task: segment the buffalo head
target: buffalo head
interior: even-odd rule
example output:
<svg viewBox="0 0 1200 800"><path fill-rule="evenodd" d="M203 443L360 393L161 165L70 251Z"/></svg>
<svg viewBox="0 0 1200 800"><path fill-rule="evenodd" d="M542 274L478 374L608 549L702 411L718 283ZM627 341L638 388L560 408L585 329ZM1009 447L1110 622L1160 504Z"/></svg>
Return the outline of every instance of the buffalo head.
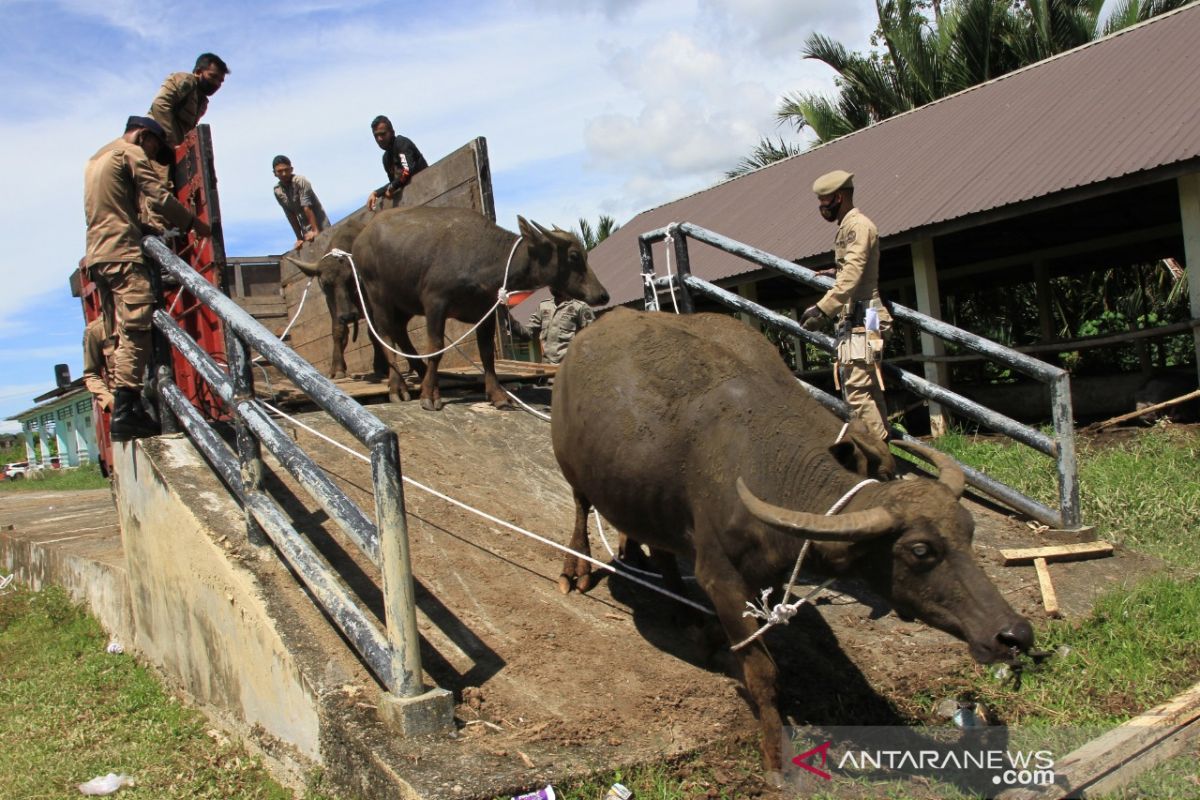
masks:
<svg viewBox="0 0 1200 800"><path fill-rule="evenodd" d="M527 248L530 272L537 286L547 286L553 290L592 305L606 305L610 299L608 293L587 264L587 250L576 235L558 228L548 229L535 222L531 223L518 215L518 226Z"/></svg>
<svg viewBox="0 0 1200 800"><path fill-rule="evenodd" d="M1017 651L1027 652L1033 645L1032 625L1012 609L976 562L971 549L974 527L972 515L958 502L964 490L964 474L952 459L933 449L906 442L894 442L932 462L939 470L939 480L922 479L893 481L879 487L870 508L831 516L782 508L759 499L739 477L736 490L743 505L754 518L773 527L792 531L821 544L821 556L840 570L863 577L875 591L888 599L901 617L919 619L966 642L973 658L983 663L1014 659Z"/></svg>

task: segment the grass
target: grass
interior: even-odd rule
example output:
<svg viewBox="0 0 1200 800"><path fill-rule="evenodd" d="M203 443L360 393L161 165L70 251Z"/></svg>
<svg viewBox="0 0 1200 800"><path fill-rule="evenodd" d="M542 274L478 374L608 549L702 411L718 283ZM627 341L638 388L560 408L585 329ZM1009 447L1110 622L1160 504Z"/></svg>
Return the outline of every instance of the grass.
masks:
<svg viewBox="0 0 1200 800"><path fill-rule="evenodd" d="M283 800L293 794L270 779L263 767L240 746L210 728L203 716L165 693L155 676L129 656L106 653L107 640L98 623L79 607L72 604L63 590L53 587L37 593L11 589L0 597L0 722L0 783L5 797L50 800L80 797L77 784L112 772L128 774L136 780L136 786L120 790L120 798L233 798Z"/></svg>
<svg viewBox="0 0 1200 800"><path fill-rule="evenodd" d="M1200 481L1196 481L1196 466L1200 451L1200 431L1166 424L1142 431L1134 438L1118 439L1101 436L1077 439L1082 518L1087 524L1095 525L1102 537L1188 569L1200 570L1200 538L1194 534L1200 525ZM938 438L937 446L995 478L1052 507L1058 507L1057 486L1053 462L1026 447L1007 441L952 434Z"/></svg>
<svg viewBox="0 0 1200 800"><path fill-rule="evenodd" d="M938 686L938 698L949 693L972 694L1020 726L1110 727L1177 694L1200 676L1200 579L1193 577L1200 568L1200 487L1194 476L1200 432L1166 426L1145 431L1133 439L1080 441L1083 517L1102 535L1177 566L1172 575L1155 575L1133 588L1108 594L1086 620L1052 622L1038 630L1039 644L1061 652L1027 675L1020 692L996 683L985 668L970 668ZM107 656L100 627L54 589L37 595L20 592L0 596L0 709L0 782L6 796L53 799L79 796L74 784L111 771L134 774L139 785L118 795L133 798L290 798L238 745L209 737L204 719L166 695L151 675L127 656ZM596 800L619 780L640 800L755 797L761 790L756 740L685 759L642 766L554 787L563 800ZM1052 463L1025 447L957 434L941 438L937 445L1047 503L1055 503ZM1153 769L1115 797L1199 797L1200 754L1194 751ZM937 699L929 694L901 702L917 723ZM314 783L307 800L332 800ZM905 789L879 787L889 796L906 797Z"/></svg>
<svg viewBox="0 0 1200 800"><path fill-rule="evenodd" d="M43 469L16 480L0 480L0 492L45 491L69 491L102 488L108 488L108 480L101 475L98 465L90 464L75 468L53 469Z"/></svg>

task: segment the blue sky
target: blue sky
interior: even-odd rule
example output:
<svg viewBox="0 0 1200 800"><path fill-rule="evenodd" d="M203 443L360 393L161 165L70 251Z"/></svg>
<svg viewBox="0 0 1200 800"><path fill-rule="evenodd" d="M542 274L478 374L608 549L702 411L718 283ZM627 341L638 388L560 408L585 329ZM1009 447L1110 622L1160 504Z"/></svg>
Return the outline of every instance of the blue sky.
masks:
<svg viewBox="0 0 1200 800"><path fill-rule="evenodd" d="M120 134L127 115L144 113L166 74L190 69L198 53L216 51L233 70L203 120L212 127L227 251L232 257L280 253L294 238L272 196L271 157L285 152L314 186L334 221L358 207L384 177L368 121L384 112L433 162L478 135L488 138L498 222L514 230L516 214L566 228L607 213L623 224L639 211L711 185L764 135L797 138L776 125L773 112L782 93L798 90L833 91L832 71L798 56L803 40L813 31L829 34L854 49L865 49L875 21L872 0L529 0L402 2L311 0L203 3L70 0L0 0L7 35L0 53L0 186L0 419L19 413L53 385L53 364L69 363L73 377L81 373L82 318L78 301L70 296L67 277L83 252L82 169L94 150Z"/></svg>

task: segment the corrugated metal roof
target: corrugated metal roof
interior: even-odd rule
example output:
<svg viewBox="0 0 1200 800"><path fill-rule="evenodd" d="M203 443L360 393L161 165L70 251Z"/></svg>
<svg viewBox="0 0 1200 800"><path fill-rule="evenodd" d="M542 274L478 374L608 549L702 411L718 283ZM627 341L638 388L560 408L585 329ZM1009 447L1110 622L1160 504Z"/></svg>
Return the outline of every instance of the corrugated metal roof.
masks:
<svg viewBox="0 0 1200 800"><path fill-rule="evenodd" d="M610 292L614 306L642 297L636 236L675 222L689 221L791 260L808 259L831 252L835 227L819 217L810 187L816 177L835 168L855 172L856 204L877 224L885 249L889 238L926 228L932 233L947 222L1200 157L1200 4L1194 4L877 124L752 173L639 214L591 252L588 260ZM714 281L749 271L756 266L703 245L688 249L693 273ZM663 275L666 254L661 244L655 247L655 268Z"/></svg>

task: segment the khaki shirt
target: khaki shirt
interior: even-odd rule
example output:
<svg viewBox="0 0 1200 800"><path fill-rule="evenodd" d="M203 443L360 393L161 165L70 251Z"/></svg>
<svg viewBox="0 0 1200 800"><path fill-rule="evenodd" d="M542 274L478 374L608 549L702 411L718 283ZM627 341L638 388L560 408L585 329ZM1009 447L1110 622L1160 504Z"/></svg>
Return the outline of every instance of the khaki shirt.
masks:
<svg viewBox="0 0 1200 800"><path fill-rule="evenodd" d="M194 129L207 110L209 99L199 88L199 79L194 73L180 72L168 76L153 101L148 114L162 126L172 147L179 145L187 134Z"/></svg>
<svg viewBox="0 0 1200 800"><path fill-rule="evenodd" d="M565 356L570 342L578 332L595 320L595 314L588 305L579 300L569 299L558 305L553 299L548 299L541 302L522 332L531 337L540 333L544 361L553 364L559 364Z"/></svg>
<svg viewBox="0 0 1200 800"><path fill-rule="evenodd" d="M142 229L138 219L139 197L146 197L150 207L184 230L191 226L194 216L168 192L162 178L151 164L142 148L120 137L101 148L90 158L85 168L84 205L86 224L86 265L123 262L142 263L141 237Z"/></svg>
<svg viewBox="0 0 1200 800"><path fill-rule="evenodd" d="M86 326L83 339L83 378L85 387L98 398L103 408L108 409L112 406L113 396L105 376L114 375L112 358L116 348L115 337L105 337L104 332L104 319L100 317Z"/></svg>
<svg viewBox="0 0 1200 800"><path fill-rule="evenodd" d="M846 311L846 306L856 301L877 301L873 304L880 309L881 323L887 312L882 307L878 290L880 251L877 229L874 223L856 208L852 208L843 219L836 234L834 251L836 266L836 276L834 286L830 288L817 304L821 311L828 317L841 317Z"/></svg>
<svg viewBox="0 0 1200 800"><path fill-rule="evenodd" d="M317 233L329 226L330 222L320 202L307 179L300 175L293 175L290 185L285 186L281 181L274 186L274 194L277 201L282 208L290 223L302 233L306 233L310 227L304 208L311 208L318 225Z"/></svg>

